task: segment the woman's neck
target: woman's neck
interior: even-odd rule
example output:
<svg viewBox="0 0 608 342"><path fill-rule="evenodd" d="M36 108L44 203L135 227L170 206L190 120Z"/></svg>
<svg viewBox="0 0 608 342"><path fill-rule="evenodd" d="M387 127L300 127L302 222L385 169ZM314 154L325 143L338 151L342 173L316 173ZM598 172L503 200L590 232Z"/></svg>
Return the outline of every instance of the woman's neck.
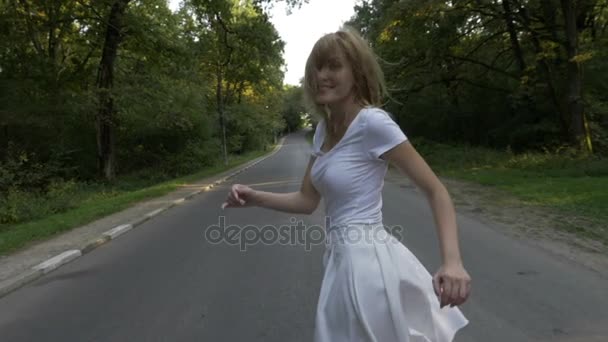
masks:
<svg viewBox="0 0 608 342"><path fill-rule="evenodd" d="M330 105L327 106L330 112L330 120L334 125L343 126L343 125L347 126L362 108L362 106L349 98L349 99L342 103Z"/></svg>

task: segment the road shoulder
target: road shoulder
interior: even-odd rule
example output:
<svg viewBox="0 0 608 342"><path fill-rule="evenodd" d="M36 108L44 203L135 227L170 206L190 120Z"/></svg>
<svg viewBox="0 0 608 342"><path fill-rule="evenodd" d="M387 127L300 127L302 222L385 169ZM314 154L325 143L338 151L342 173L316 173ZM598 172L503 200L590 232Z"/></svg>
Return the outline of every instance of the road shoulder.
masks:
<svg viewBox="0 0 608 342"><path fill-rule="evenodd" d="M565 214L550 208L529 205L511 195L505 193L494 188L473 183L445 178L441 179L451 195L458 214L473 218L506 235L543 249L557 257L565 258L590 269L608 278L608 247L602 243L564 229L568 224L576 221L577 226L581 224L581 220L590 225L588 229L593 229L593 222L586 222L584 218ZM389 169L386 178L387 182L407 187L412 187L409 180L394 169Z"/></svg>

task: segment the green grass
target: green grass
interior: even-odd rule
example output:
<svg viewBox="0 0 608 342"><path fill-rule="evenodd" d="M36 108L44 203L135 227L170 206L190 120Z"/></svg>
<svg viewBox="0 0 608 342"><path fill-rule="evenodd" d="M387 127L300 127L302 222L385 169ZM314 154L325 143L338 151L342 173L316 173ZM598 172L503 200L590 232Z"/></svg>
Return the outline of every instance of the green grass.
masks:
<svg viewBox="0 0 608 342"><path fill-rule="evenodd" d="M548 205L560 209L566 210L593 217L604 221L608 220L608 177L552 177L520 170L498 169L489 169L485 170L456 170L446 173L450 176L497 187L506 190L527 202L533 204Z"/></svg>
<svg viewBox="0 0 608 342"><path fill-rule="evenodd" d="M502 151L473 147L453 146L424 142L414 143L417 149L433 169L442 176L474 182L493 187L514 195L526 204L551 208L568 215L584 218L596 223L601 227L608 227L608 159L597 157L579 157L574 153L559 155L548 153L533 153L515 154L508 151ZM598 238L608 243L608 233L607 229L584 232L589 237ZM577 231L580 227L566 227L564 222L562 229Z"/></svg>
<svg viewBox="0 0 608 342"><path fill-rule="evenodd" d="M81 185L75 190L63 195L63 197L75 204L70 206L69 210L28 222L11 225L0 225L0 255L4 255L18 250L35 242L40 241L103 217L123 210L138 202L164 195L194 181L217 174L269 153L269 151L257 151L231 158L228 165L219 165L203 169L199 172L182 177L154 184L138 179L132 176L119 179L111 186L100 184ZM35 205L31 210L36 210Z"/></svg>

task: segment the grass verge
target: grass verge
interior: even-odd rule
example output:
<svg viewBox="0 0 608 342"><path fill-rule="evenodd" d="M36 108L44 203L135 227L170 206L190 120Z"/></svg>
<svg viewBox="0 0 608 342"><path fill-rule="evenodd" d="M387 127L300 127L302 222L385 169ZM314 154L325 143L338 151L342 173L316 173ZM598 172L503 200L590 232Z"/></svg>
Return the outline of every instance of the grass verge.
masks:
<svg viewBox="0 0 608 342"><path fill-rule="evenodd" d="M587 237L608 243L608 159L595 156L559 155L548 153L531 153L515 154L508 151L499 151L476 147L452 146L426 142L414 142L417 149L433 169L441 176L474 182L501 190L515 196L525 204L554 209L565 215L584 218L583 222L592 222L591 227L587 227L585 223L579 225L568 223L559 224L558 228L582 234Z"/></svg>
<svg viewBox="0 0 608 342"><path fill-rule="evenodd" d="M69 209L46 217L18 224L0 226L0 255L4 255L14 252L31 244L51 237L55 235L83 225L105 216L121 211L138 202L164 195L194 181L215 175L271 152L267 151L258 151L230 158L228 165L219 165L207 168L190 175L153 184L148 184L131 176L118 179L113 185L93 184L81 184L71 191L62 195L66 201L70 201ZM35 206L30 210L36 210Z"/></svg>

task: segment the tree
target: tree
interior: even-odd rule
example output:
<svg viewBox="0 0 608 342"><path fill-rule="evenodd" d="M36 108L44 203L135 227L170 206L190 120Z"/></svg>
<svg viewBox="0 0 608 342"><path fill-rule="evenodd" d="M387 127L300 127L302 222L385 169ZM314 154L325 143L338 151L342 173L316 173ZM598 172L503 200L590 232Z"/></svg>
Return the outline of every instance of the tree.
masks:
<svg viewBox="0 0 608 342"><path fill-rule="evenodd" d="M605 62L593 57L605 48L604 42L606 22L606 1L526 0L485 1L469 0L455 2L416 0L405 2L390 0L367 0L358 5L351 24L360 29L370 41L384 62L388 83L393 92L392 101L388 106L412 129L430 138L521 149L551 146L556 147L566 141L583 151L591 151L593 134L601 136L602 126L590 121L585 113L586 97L593 93L596 100L600 96L597 88L585 88L584 70L586 65L600 70ZM596 75L585 74L601 89L606 88L593 80ZM593 114L590 120L598 120L599 115ZM599 105L594 105L594 111L601 110Z"/></svg>
<svg viewBox="0 0 608 342"><path fill-rule="evenodd" d="M302 126L303 122L303 118L306 114L306 110L303 104L303 91L301 87L291 86L286 86L284 90L282 114L285 121L288 132L292 132L298 129Z"/></svg>
<svg viewBox="0 0 608 342"><path fill-rule="evenodd" d="M115 124L114 113L114 102L112 94L112 90L114 77L114 66L120 41L122 40L123 20L124 15L130 0L116 0L112 5L108 18L105 39L102 52L102 56L99 66L97 80L96 84L99 92L99 108L96 122L97 124L97 154L99 170L107 180L112 181L115 175L115 136L114 128Z"/></svg>
<svg viewBox="0 0 608 342"><path fill-rule="evenodd" d="M252 1L238 1L228 0L208 1L192 0L186 4L195 15L201 41L212 41L213 49L207 49L202 56L207 62L208 70L215 75L215 99L219 122L224 163L228 162L227 158L229 151L228 140L236 138L227 131L228 121L237 122L228 118L227 110L232 105L241 103L243 96L255 97L281 87L283 75L280 66L284 63L281 56L284 44L279 38L278 34L270 22L260 6L260 2ZM239 149L241 145L233 141L235 148ZM238 112L242 113L241 109L233 112Z"/></svg>

